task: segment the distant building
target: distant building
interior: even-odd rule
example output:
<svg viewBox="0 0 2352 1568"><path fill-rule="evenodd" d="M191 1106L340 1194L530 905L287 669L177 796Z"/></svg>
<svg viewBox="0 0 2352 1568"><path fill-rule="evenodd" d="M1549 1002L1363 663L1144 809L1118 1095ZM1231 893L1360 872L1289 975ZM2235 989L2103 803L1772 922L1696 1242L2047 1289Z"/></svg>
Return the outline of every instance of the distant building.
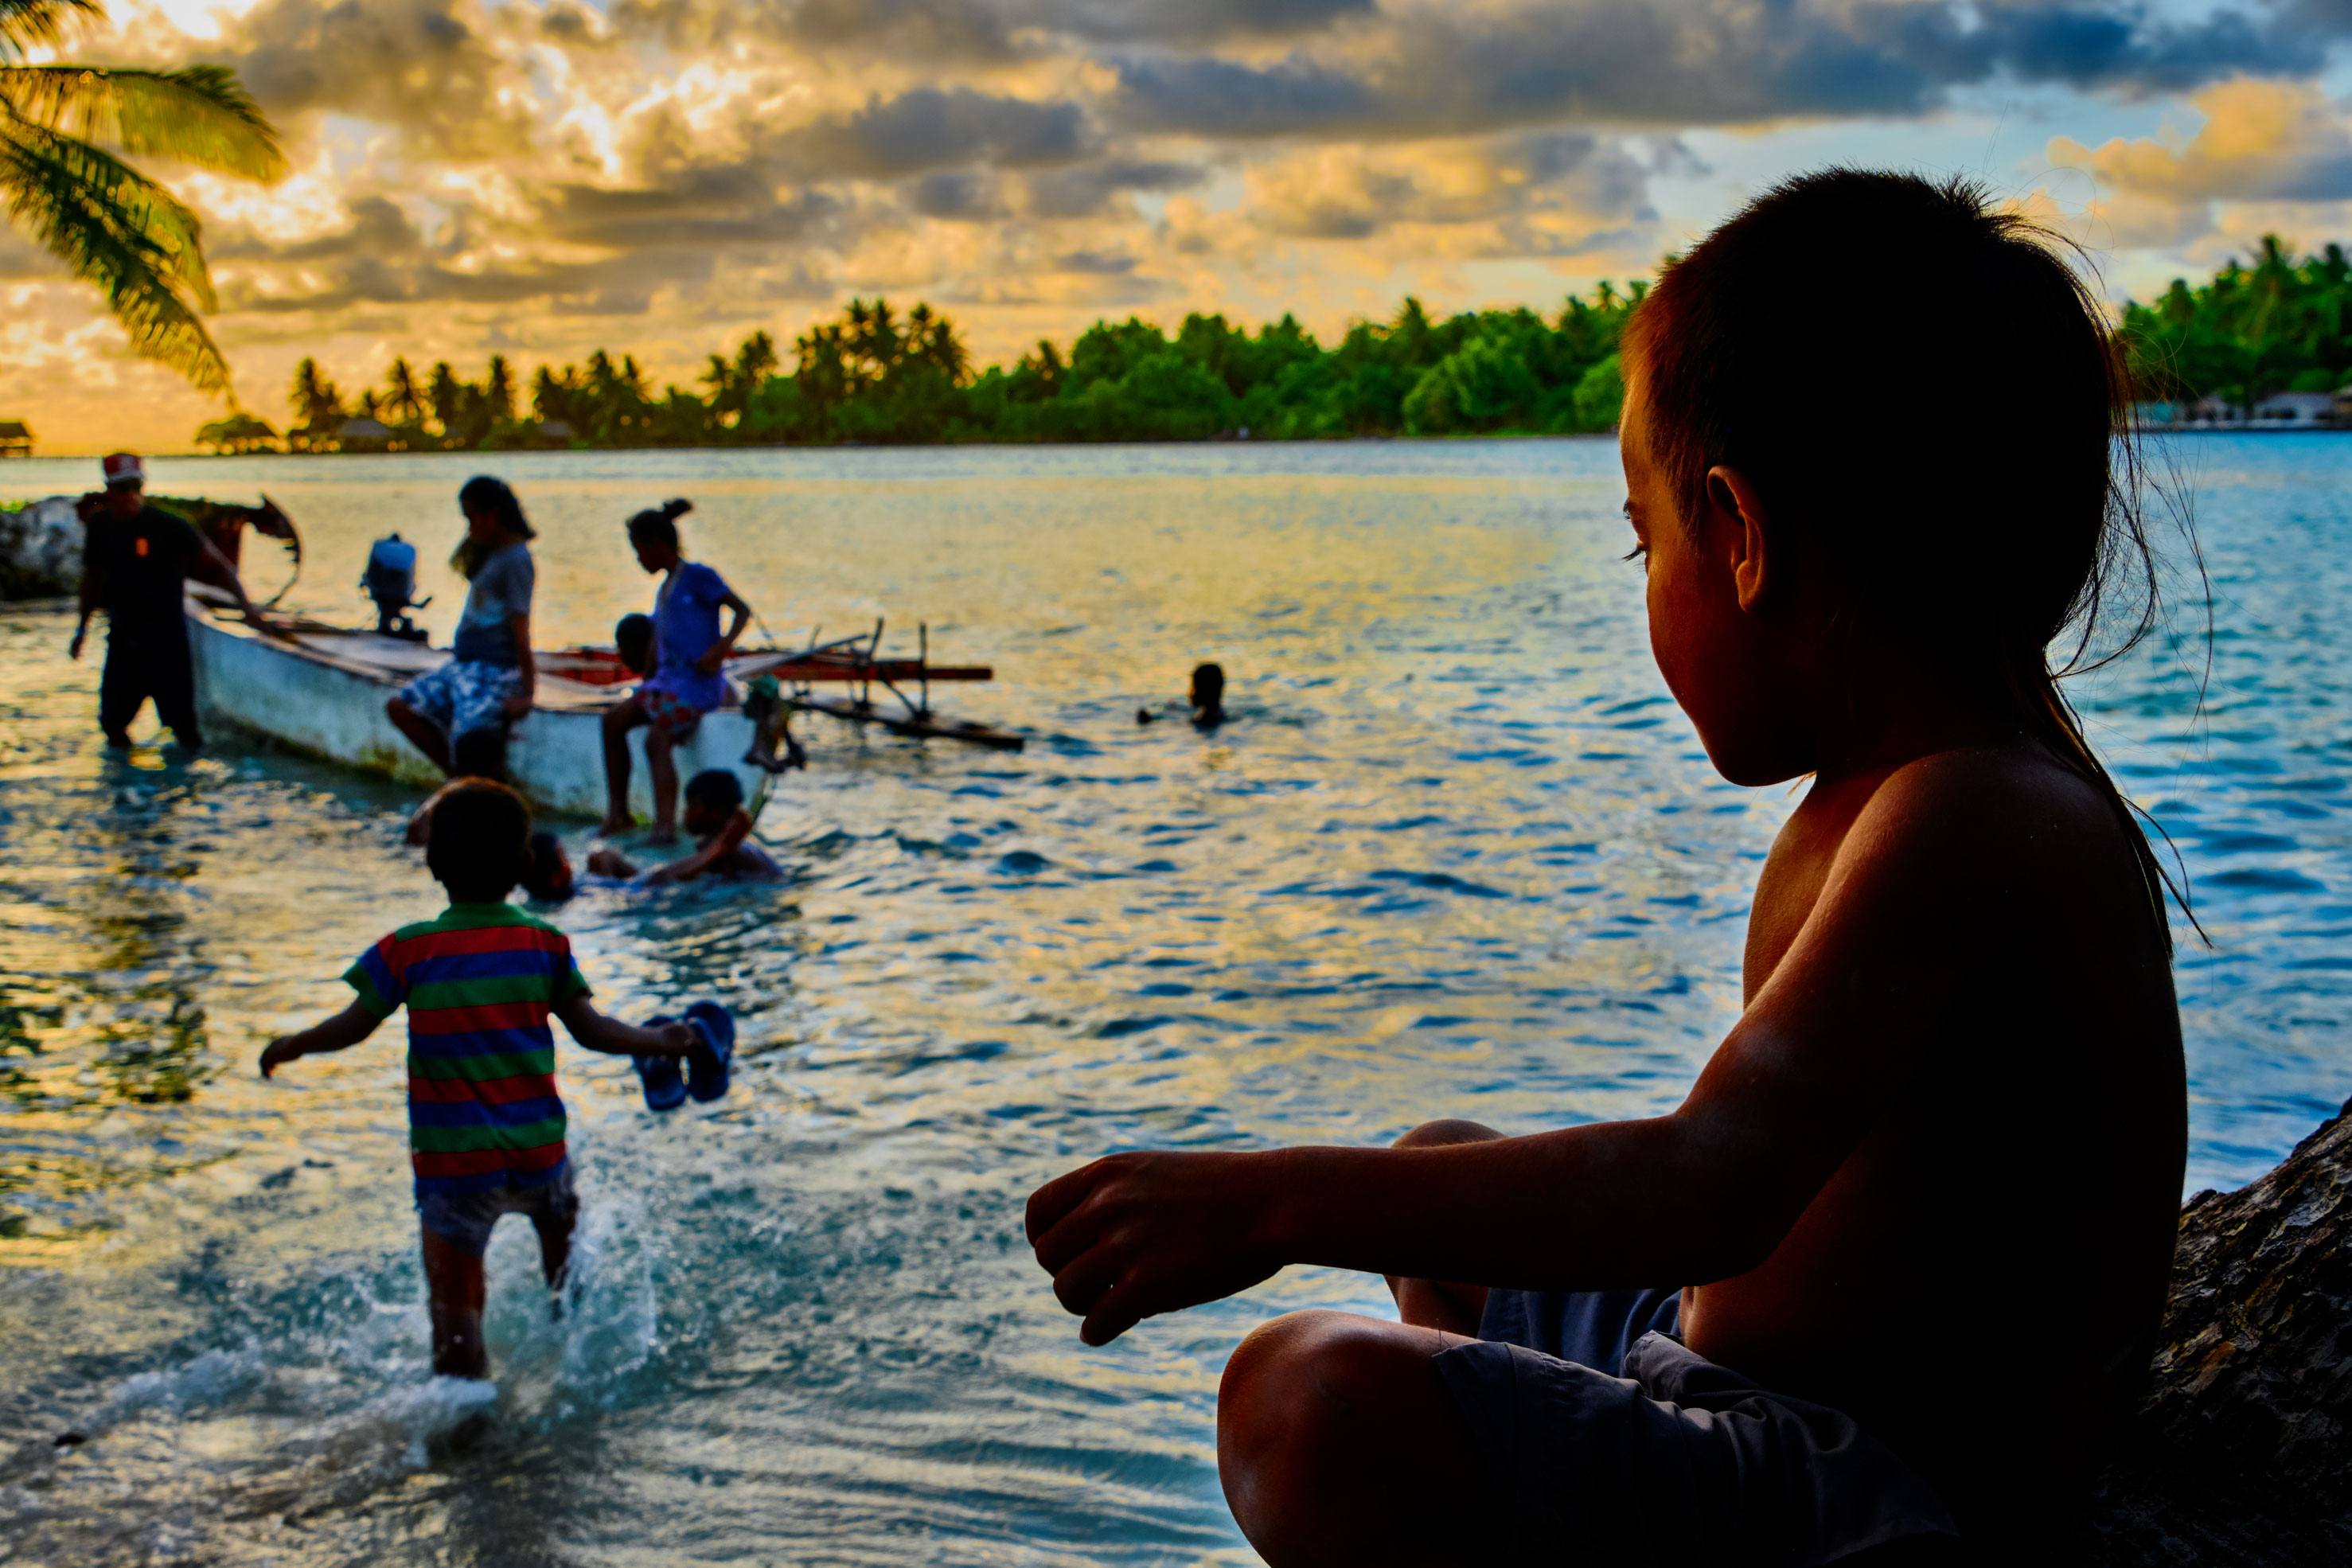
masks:
<svg viewBox="0 0 2352 1568"><path fill-rule="evenodd" d="M336 437L338 449L347 453L377 453L388 451L395 433L381 421L366 415L347 419L341 426Z"/></svg>
<svg viewBox="0 0 2352 1568"><path fill-rule="evenodd" d="M562 420L541 420L537 426L537 435L541 439L552 443L568 445L575 439L575 430L570 423Z"/></svg>
<svg viewBox="0 0 2352 1568"><path fill-rule="evenodd" d="M0 458L32 458L35 436L26 425L17 421L0 421Z"/></svg>
<svg viewBox="0 0 2352 1568"><path fill-rule="evenodd" d="M2322 428L2332 423L2336 395L2313 392L2287 392L2275 394L2257 403L2251 411L2252 422L2266 428Z"/></svg>
<svg viewBox="0 0 2352 1568"><path fill-rule="evenodd" d="M2198 398L2187 406L2184 423L2191 426L2226 426L2241 425L2246 420L2246 410L2241 405L2210 396Z"/></svg>

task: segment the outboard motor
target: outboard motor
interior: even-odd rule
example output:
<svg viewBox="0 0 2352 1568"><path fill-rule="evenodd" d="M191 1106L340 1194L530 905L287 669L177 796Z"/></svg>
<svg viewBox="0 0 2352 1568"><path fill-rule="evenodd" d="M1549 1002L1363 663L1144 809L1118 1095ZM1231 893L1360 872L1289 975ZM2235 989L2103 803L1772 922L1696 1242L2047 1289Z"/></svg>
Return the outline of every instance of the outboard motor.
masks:
<svg viewBox="0 0 2352 1568"><path fill-rule="evenodd" d="M430 599L415 600L416 550L395 532L377 541L372 545L361 585L377 607L379 634L421 642L426 636L403 611L429 605Z"/></svg>

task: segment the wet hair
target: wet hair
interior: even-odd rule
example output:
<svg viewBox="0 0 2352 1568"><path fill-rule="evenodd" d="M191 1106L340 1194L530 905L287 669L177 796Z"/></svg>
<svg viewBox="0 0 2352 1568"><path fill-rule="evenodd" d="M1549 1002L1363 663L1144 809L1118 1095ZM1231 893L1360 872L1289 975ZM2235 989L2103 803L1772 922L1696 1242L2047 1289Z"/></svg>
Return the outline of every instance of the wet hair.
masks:
<svg viewBox="0 0 2352 1568"><path fill-rule="evenodd" d="M1196 706L1213 707L1221 706L1225 682L1225 676L1221 665L1213 662L1199 664L1192 672L1191 679L1192 699Z"/></svg>
<svg viewBox="0 0 2352 1568"><path fill-rule="evenodd" d="M574 891L560 838L551 831L541 830L530 834L529 840L529 864L520 880L527 894L534 900L551 900L567 898Z"/></svg>
<svg viewBox="0 0 2352 1568"><path fill-rule="evenodd" d="M426 859L428 868L456 902L500 902L525 874L530 856L531 813L520 795L508 785L486 779L466 778L442 794L433 805Z"/></svg>
<svg viewBox="0 0 2352 1568"><path fill-rule="evenodd" d="M742 805L744 796L740 780L729 769L708 769L694 775L685 785L684 796L688 805L722 814L731 813Z"/></svg>
<svg viewBox="0 0 2352 1568"><path fill-rule="evenodd" d="M640 613L632 613L622 617L614 626L615 649L625 668L640 676L652 674L654 666L653 654L656 626L651 616Z"/></svg>
<svg viewBox="0 0 2352 1568"><path fill-rule="evenodd" d="M1643 400L1651 454L1665 471L1692 527L1706 515L1710 468L1734 467L1801 530L1844 587L1851 615L1901 628L1955 664L1997 670L2032 733L2111 802L2138 858L2159 931L2170 882L2054 679L2118 657L2154 626L2158 583L2127 416L2130 382L2101 304L2066 258L2066 243L2020 213L1995 210L1979 184L1834 167L1778 184L1667 267L1629 321L1623 352L1628 381ZM2053 670L2049 647L2071 643ZM2095 658L2092 638L2117 644Z"/></svg>
<svg viewBox="0 0 2352 1568"><path fill-rule="evenodd" d="M680 540L675 519L694 509L692 501L680 498L668 500L657 508L641 510L633 515L626 523L627 534L633 543L647 543L676 549Z"/></svg>
<svg viewBox="0 0 2352 1568"><path fill-rule="evenodd" d="M502 480L488 475L472 478L461 488L457 500L463 512L488 512L496 518L499 532L527 540L536 536L513 490ZM479 542L468 534L459 544L451 558L451 565L469 582L492 552L500 547L499 541Z"/></svg>

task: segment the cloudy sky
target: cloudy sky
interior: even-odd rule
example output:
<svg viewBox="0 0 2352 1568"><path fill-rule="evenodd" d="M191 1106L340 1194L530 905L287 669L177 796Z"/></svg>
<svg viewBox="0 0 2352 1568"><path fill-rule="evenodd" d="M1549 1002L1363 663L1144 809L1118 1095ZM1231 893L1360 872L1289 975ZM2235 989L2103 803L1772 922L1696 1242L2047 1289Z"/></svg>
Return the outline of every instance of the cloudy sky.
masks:
<svg viewBox="0 0 2352 1568"><path fill-rule="evenodd" d="M64 52L103 62L231 64L284 133L295 173L270 189L157 169L204 214L223 309L214 321L245 404L282 426L292 364L311 353L348 389L377 379L394 353L476 373L492 352L530 367L606 345L688 384L707 354L761 327L788 340L856 293L945 308L984 363L1130 311L1172 324L1192 309L1259 321L1288 310L1327 335L1415 291L1438 308L1527 301L1546 309L1601 279L1636 276L1776 176L1836 160L1972 174L2064 221L2099 253L2111 293L2144 293L2242 251L2266 228L2310 244L2345 236L2352 212L2352 0L110 0L111 19ZM0 228L0 417L27 417L49 449L180 448L217 406L124 353L120 332L22 237Z"/></svg>

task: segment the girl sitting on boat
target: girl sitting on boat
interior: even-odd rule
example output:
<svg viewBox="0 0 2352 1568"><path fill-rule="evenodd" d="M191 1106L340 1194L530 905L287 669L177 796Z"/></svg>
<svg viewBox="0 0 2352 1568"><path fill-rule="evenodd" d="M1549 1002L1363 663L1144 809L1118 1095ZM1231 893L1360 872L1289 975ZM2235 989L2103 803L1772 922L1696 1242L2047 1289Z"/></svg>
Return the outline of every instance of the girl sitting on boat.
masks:
<svg viewBox="0 0 2352 1568"><path fill-rule="evenodd" d="M532 709L536 675L530 634L535 566L526 542L535 536L512 489L499 479L480 475L466 482L457 498L468 529L450 563L471 584L447 662L404 687L385 706L389 718L435 764L451 775L504 779L507 727Z"/></svg>
<svg viewBox="0 0 2352 1568"><path fill-rule="evenodd" d="M645 746L655 798L651 841L667 843L677 837L677 778L672 752L693 734L704 713L724 703L728 689L720 669L752 616L750 607L711 567L684 560L676 519L691 509L691 502L678 499L635 514L625 525L640 565L647 574L666 574L656 596L654 621L654 673L604 715L604 735L609 807L601 830L608 835L625 832L634 824L628 805L632 763L627 743L628 731L641 725L648 728ZM730 626L722 635L718 623L721 606L732 613Z"/></svg>

